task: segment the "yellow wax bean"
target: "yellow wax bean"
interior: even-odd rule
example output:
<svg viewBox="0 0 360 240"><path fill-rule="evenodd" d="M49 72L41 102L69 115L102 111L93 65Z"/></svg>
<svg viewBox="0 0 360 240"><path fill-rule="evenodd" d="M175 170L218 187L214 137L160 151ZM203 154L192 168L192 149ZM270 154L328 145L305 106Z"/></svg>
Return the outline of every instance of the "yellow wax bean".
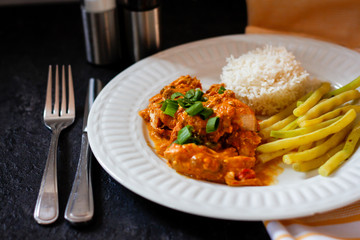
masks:
<svg viewBox="0 0 360 240"><path fill-rule="evenodd" d="M354 151L355 148L360 137L360 122L358 122L353 129L347 138L345 144L344 148L331 157L330 159L319 168L319 174L323 176L327 176L329 175L348 158L349 158Z"/></svg>
<svg viewBox="0 0 360 240"><path fill-rule="evenodd" d="M275 152L259 154L257 155L257 159L261 161L263 163L265 163L278 157L282 156L287 153L293 150L295 148L291 148L287 149L281 150Z"/></svg>
<svg viewBox="0 0 360 240"><path fill-rule="evenodd" d="M326 82L325 82L314 92L311 95L308 99L299 106L298 107L294 109L293 114L298 117L303 115L310 109L318 103L318 102L322 97L325 94L329 91L331 87L330 83Z"/></svg>
<svg viewBox="0 0 360 240"><path fill-rule="evenodd" d="M257 151L263 153L270 152L274 152L279 150L293 147L297 147L312 142L322 139L330 135L339 131L345 127L349 124L356 118L356 114L355 110L351 109L342 117L337 121L330 125L324 128L317 130L313 132L298 136L290 138L282 139L275 141L263 144L257 147Z"/></svg>
<svg viewBox="0 0 360 240"><path fill-rule="evenodd" d="M350 130L350 123L349 125L340 131L334 134L327 140L323 143L318 146L312 148L301 152L297 152L284 155L283 158L283 162L287 164L292 164L292 163L308 161L318 157L324 154L332 148L336 146L341 142L342 142Z"/></svg>
<svg viewBox="0 0 360 240"><path fill-rule="evenodd" d="M294 103L292 104L282 111L272 116L267 119L262 121L259 123L260 129L264 129L271 126L272 125L282 120L291 115L292 115L293 109L295 109L296 105L296 103Z"/></svg>
<svg viewBox="0 0 360 240"><path fill-rule="evenodd" d="M342 149L345 144L346 143L343 143L333 148L323 155L317 158L313 159L309 161L294 163L292 164L292 168L297 171L305 172L318 168L323 164L332 156Z"/></svg>
<svg viewBox="0 0 360 240"><path fill-rule="evenodd" d="M295 102L293 103L280 112L272 116L267 119L262 121L259 123L260 127L260 129L264 129L282 120L291 115L292 115L293 111L296 107L297 106L297 102ZM299 102L300 101L305 101L312 93L313 92L309 92L309 93L300 98Z"/></svg>
<svg viewBox="0 0 360 240"><path fill-rule="evenodd" d="M336 95L337 95L346 91L350 90L354 90L359 87L360 87L360 76L358 77L342 87L333 91L332 91L326 95L326 97L330 97Z"/></svg>
<svg viewBox="0 0 360 240"><path fill-rule="evenodd" d="M321 139L317 141L316 140L315 146L318 146L325 142L327 139L328 138L323 138L325 139Z"/></svg>
<svg viewBox="0 0 360 240"><path fill-rule="evenodd" d="M323 114L329 111L330 111L336 107L351 100L352 100L356 99L360 97L360 92L356 90L349 90L324 101L321 102L316 105L309 110L305 115L301 116L298 120L298 124L300 125L302 121L309 119L312 119L318 117Z"/></svg>
<svg viewBox="0 0 360 240"><path fill-rule="evenodd" d="M281 129L281 131L292 130L298 127L297 121L297 117L296 119Z"/></svg>
<svg viewBox="0 0 360 240"><path fill-rule="evenodd" d="M301 152L309 149L313 146L313 142L303 145L299 146L298 151L299 152Z"/></svg>
<svg viewBox="0 0 360 240"><path fill-rule="evenodd" d="M301 127L304 127L313 125L321 123L321 122L326 120L331 119L347 112L348 110L353 109L358 113L360 112L360 105L347 105L342 107L341 107L334 110L326 113L316 118L303 121L299 123L300 128Z"/></svg>
<svg viewBox="0 0 360 240"><path fill-rule="evenodd" d="M292 130L273 130L270 132L270 136L272 137L279 138L286 138L293 137L301 135L312 132L319 129L323 128L330 125L335 122L341 118L341 116L339 116L337 117L324 122L322 122L316 125L312 125L308 127L294 129Z"/></svg>
<svg viewBox="0 0 360 240"><path fill-rule="evenodd" d="M268 139L272 130L276 130L280 129L284 127L295 120L297 118L293 115L291 115L276 123L275 124L264 129L260 130L260 133L263 139Z"/></svg>

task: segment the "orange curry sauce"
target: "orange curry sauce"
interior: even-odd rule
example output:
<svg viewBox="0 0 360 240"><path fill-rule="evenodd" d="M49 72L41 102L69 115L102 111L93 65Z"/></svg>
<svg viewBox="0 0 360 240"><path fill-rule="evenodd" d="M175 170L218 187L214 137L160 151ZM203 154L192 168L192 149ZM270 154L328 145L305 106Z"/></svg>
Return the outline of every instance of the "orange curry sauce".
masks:
<svg viewBox="0 0 360 240"><path fill-rule="evenodd" d="M276 161L260 165L256 160L255 153L256 148L262 140L258 134L259 126L254 113L247 105L235 98L235 93L229 90L219 91L223 84L214 84L202 95L205 99L202 103L205 108L210 108L214 112L205 120L200 115L190 116L183 107L179 106L177 110L173 116L165 114L161 108L165 100L170 98L175 93L181 93L183 97L190 89L202 89L200 81L189 76L182 76L164 88L149 100L149 106L138 113L146 121L150 137L154 143L157 153L168 161L168 165L181 174L197 179L226 184L232 186L258 186L269 185L275 182L275 177L282 172ZM179 131L186 126L191 126L192 133L198 140L197 144L191 143L180 144L176 143ZM219 117L219 124L216 130L210 133L206 131L208 119L214 117Z"/></svg>

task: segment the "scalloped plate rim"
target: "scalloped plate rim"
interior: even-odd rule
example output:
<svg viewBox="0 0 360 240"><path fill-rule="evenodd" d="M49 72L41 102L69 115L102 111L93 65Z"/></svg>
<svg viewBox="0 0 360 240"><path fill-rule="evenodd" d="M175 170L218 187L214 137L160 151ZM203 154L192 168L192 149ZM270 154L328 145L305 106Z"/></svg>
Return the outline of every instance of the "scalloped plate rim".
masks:
<svg viewBox="0 0 360 240"><path fill-rule="evenodd" d="M152 186L148 189L149 185L141 186L132 179L123 172L128 169L120 170L112 161L115 159L121 163L121 156L113 156L107 152L109 147L102 143L99 136L105 132L97 127L101 124L97 119L106 116L106 110L100 107L103 105L110 106L115 103L109 101L108 94L114 98L114 91L128 82L127 78L132 74L136 73L141 68L145 68L150 64L159 60L166 60L170 57L174 56L178 53L186 53L189 49L213 47L215 43L231 42L252 41L256 44L263 44L268 41L274 43L281 42L282 44L286 42L296 49L299 42L306 45L329 48L334 50L339 51L345 55L355 56L360 62L360 55L352 50L330 43L320 41L306 38L293 37L281 35L263 35L259 34L245 35L229 35L206 39L180 45L158 53L142 60L126 69L113 78L105 87L96 100L90 112L89 118L88 129L89 141L94 154L100 164L114 179L127 188L137 194L161 205L174 209L192 214L222 219L237 220L259 220L284 219L307 216L341 207L360 199L360 193L359 188L348 189L340 201L335 203L331 200L322 199L320 203L314 203L308 202L300 207L306 206L306 209L300 209L296 206L282 206L279 210L278 206L268 207L266 212L260 212L262 208L249 207L245 204L234 207L213 205L202 202L195 202L180 196L177 199L169 193L159 197L154 191L156 187ZM233 188L226 186L204 182L186 178L175 173L172 169L168 168L170 175L178 181L196 185L205 186L211 190L217 191L218 189L235 192L235 196L241 198L241 194L248 196L252 196L251 194L261 194L261 189L272 189L288 191L292 191L291 187L297 185L254 187ZM314 179L304 181L305 183L314 181ZM332 181L333 177L328 180Z"/></svg>

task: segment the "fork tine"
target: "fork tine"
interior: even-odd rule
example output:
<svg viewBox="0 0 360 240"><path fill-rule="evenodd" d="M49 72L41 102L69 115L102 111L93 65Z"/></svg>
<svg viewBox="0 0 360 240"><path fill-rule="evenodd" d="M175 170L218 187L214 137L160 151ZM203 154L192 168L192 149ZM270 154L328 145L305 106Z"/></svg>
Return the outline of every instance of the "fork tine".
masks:
<svg viewBox="0 0 360 240"><path fill-rule="evenodd" d="M66 66L62 65L62 95L61 110L60 115L66 114L67 103L66 96L65 79L65 67Z"/></svg>
<svg viewBox="0 0 360 240"><path fill-rule="evenodd" d="M44 116L51 114L52 110L52 69L51 65L49 65L48 78L47 88L46 95L45 108L44 112Z"/></svg>
<svg viewBox="0 0 360 240"><path fill-rule="evenodd" d="M73 81L72 74L71 65L68 65L68 92L69 96L68 103L68 109L67 113L70 114L75 114L75 105L74 92Z"/></svg>
<svg viewBox="0 0 360 240"><path fill-rule="evenodd" d="M55 97L53 110L53 114L55 115L59 115L59 74L58 65L56 65L55 74Z"/></svg>
<svg viewBox="0 0 360 240"><path fill-rule="evenodd" d="M52 85L52 66L49 66L49 70L48 83L46 95L46 100L44 112L44 125L52 131L52 135L48 154L38 196L35 207L34 214L34 219L40 224L49 224L54 222L58 218L59 210L57 180L57 151L59 135L61 131L69 126L74 122L75 116L75 108L74 95L73 82L70 65L69 68L68 97L68 101L66 97L66 92L67 92L65 80L66 79L65 72L65 65L62 66L62 99L60 115L59 114L60 105L59 102L59 92L60 88L59 83L59 66L56 64L55 75L55 83L54 92ZM55 96L54 99L53 113L51 113L52 107L52 95L53 91ZM67 100L69 103L69 113L66 113Z"/></svg>

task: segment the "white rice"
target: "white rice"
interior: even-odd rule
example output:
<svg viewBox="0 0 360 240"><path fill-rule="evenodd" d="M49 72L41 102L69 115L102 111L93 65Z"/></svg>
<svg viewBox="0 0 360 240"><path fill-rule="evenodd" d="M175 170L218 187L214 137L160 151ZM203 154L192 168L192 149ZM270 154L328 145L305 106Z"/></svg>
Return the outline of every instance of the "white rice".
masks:
<svg viewBox="0 0 360 240"><path fill-rule="evenodd" d="M267 116L275 114L302 96L310 90L316 85L318 86L317 81L310 80L309 75L301 66L292 53L287 51L284 47L275 47L267 45L264 47L253 50L237 58L230 56L227 60L227 65L222 68L221 81L226 84L226 88L235 92L236 97L251 107L257 115L262 115Z"/></svg>

